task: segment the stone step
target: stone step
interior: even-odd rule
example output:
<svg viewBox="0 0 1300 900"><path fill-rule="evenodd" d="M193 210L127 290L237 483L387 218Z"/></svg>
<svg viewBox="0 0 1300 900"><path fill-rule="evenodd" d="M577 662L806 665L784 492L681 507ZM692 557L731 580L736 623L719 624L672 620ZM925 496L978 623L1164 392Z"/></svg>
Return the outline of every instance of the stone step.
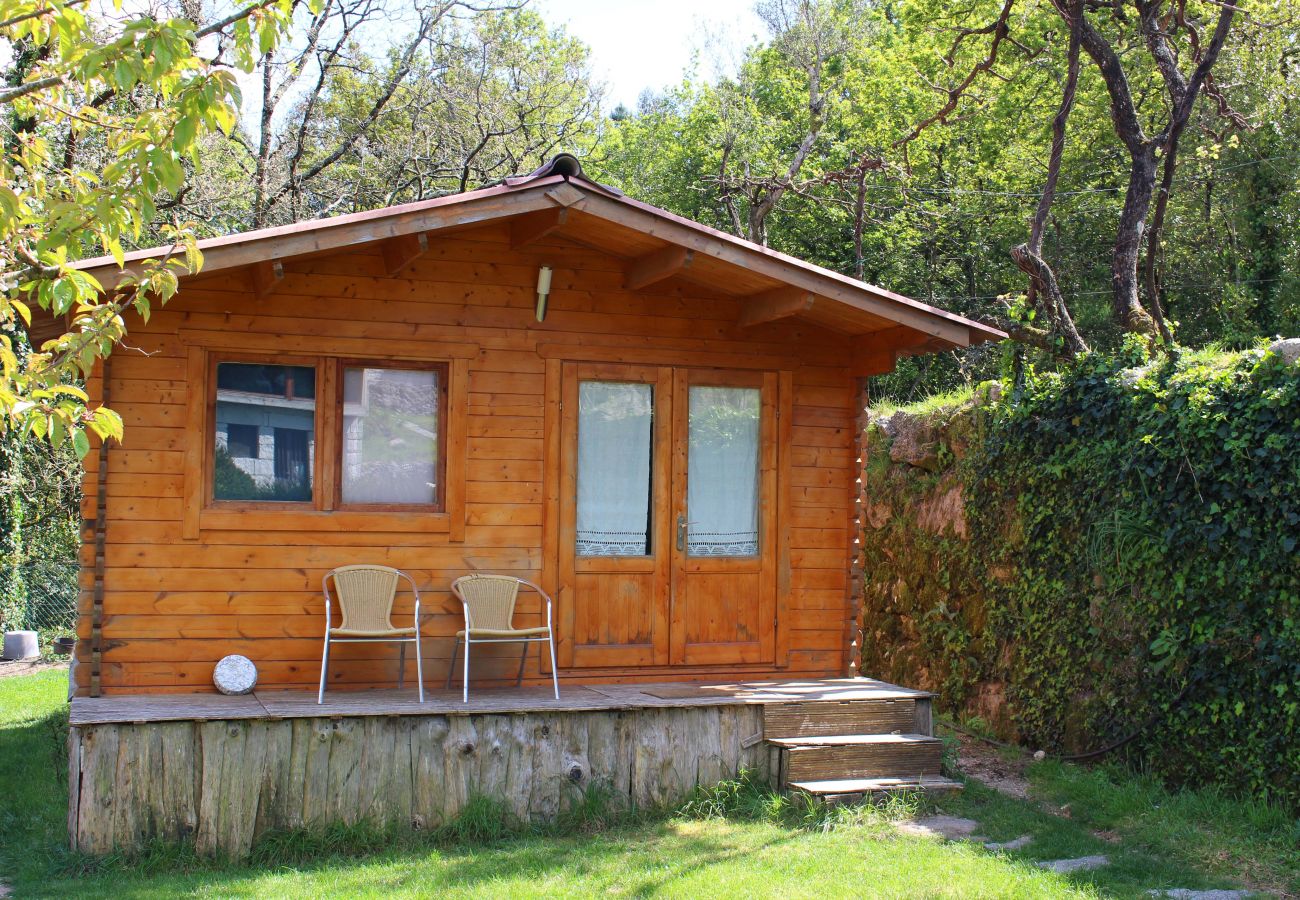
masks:
<svg viewBox="0 0 1300 900"><path fill-rule="evenodd" d="M919 734L851 734L790 738L769 738L769 742L781 748L782 762L782 779L784 783L853 779L908 778L940 775L942 744L937 738Z"/></svg>
<svg viewBox="0 0 1300 900"><path fill-rule="evenodd" d="M920 776L920 777L849 779L842 779L792 782L789 788L838 802L847 802L853 798L875 793L895 791L929 792L962 790L965 786L960 782L940 776Z"/></svg>
<svg viewBox="0 0 1300 900"><path fill-rule="evenodd" d="M876 699L785 702L764 704L764 734L768 739L842 735L853 733L870 734L885 733L929 733L929 695L923 692L900 690L893 696L883 696Z"/></svg>

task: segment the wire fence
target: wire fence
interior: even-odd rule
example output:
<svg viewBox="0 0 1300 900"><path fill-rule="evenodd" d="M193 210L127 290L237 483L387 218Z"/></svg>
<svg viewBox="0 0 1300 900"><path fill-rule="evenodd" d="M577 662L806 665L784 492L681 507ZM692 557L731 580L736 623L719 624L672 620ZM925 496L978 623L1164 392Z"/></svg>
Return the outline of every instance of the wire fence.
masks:
<svg viewBox="0 0 1300 900"><path fill-rule="evenodd" d="M0 597L7 598L4 625L5 630L34 630L39 632L43 641L75 632L78 595L78 564L75 559L39 558L29 560L17 566L0 566Z"/></svg>

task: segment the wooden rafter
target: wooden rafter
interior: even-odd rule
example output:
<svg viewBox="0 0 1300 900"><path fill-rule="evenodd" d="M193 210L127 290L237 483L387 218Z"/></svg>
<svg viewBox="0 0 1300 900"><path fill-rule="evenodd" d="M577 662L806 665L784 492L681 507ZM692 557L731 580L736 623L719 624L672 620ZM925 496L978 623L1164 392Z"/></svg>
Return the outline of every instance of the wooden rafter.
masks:
<svg viewBox="0 0 1300 900"><path fill-rule="evenodd" d="M545 196L553 202L563 207L580 206L587 194L567 182L545 192Z"/></svg>
<svg viewBox="0 0 1300 900"><path fill-rule="evenodd" d="M381 243L381 251L387 275L391 277L397 275L427 253L429 247L427 234L422 232L396 236Z"/></svg>
<svg viewBox="0 0 1300 900"><path fill-rule="evenodd" d="M283 264L277 260L264 260L254 264L251 268L252 284L254 292L259 300L265 299L276 291L280 286L284 278Z"/></svg>
<svg viewBox="0 0 1300 900"><path fill-rule="evenodd" d="M568 207L559 207L520 215L510 222L510 245L512 249L519 249L544 238L558 230L567 221L569 212Z"/></svg>
<svg viewBox="0 0 1300 900"><path fill-rule="evenodd" d="M898 326L879 330L862 336L854 342L852 373L855 377L862 377L886 374L893 371L899 358L950 349L955 345L947 341L904 326Z"/></svg>
<svg viewBox="0 0 1300 900"><path fill-rule="evenodd" d="M811 309L815 300L815 295L811 292L794 288L779 288L742 299L743 305L737 320L737 327L746 328L794 316Z"/></svg>
<svg viewBox="0 0 1300 900"><path fill-rule="evenodd" d="M627 290L638 290L667 279L688 269L694 257L694 251L680 246L673 245L633 259L625 270L624 284Z"/></svg>

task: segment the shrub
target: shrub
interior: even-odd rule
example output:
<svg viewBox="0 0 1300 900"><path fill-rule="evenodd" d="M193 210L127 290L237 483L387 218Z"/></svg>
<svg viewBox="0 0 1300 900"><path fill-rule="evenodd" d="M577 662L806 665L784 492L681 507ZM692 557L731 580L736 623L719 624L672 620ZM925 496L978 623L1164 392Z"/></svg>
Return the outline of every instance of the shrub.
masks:
<svg viewBox="0 0 1300 900"><path fill-rule="evenodd" d="M953 707L968 704L979 682L1001 682L1014 729L1026 743L1051 749L1103 745L1137 734L1122 750L1131 760L1176 781L1200 781L1300 804L1300 618L1300 367L1259 350L1236 354L1185 354L1156 362L1087 356L1066 372L1032 375L986 411L967 411L960 457L940 473L903 473L878 461L867 469L868 495L891 506L890 523L867 539L868 621L878 613L883 623L865 643L864 671L900 675L901 653L887 648L890 638L913 635L911 668L933 667L930 678ZM970 539L922 533L906 509L943 478L962 487Z"/></svg>

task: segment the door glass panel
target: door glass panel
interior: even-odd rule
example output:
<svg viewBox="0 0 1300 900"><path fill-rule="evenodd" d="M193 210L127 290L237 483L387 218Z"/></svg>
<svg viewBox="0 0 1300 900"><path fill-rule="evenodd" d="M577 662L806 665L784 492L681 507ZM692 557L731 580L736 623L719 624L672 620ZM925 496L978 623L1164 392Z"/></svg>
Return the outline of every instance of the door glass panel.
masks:
<svg viewBox="0 0 1300 900"><path fill-rule="evenodd" d="M693 386L689 390L689 428L687 498L688 531L687 550L691 556L734 557L756 556L758 552L759 452L761 394L758 388Z"/></svg>
<svg viewBox="0 0 1300 900"><path fill-rule="evenodd" d="M215 408L215 440L213 495L215 500L266 501L311 501L313 494L315 419L315 368L307 366L222 362L217 365Z"/></svg>
<svg viewBox="0 0 1300 900"><path fill-rule="evenodd" d="M579 383L576 548L578 556L645 556L650 554L651 488L653 387L647 384L588 381Z"/></svg>

